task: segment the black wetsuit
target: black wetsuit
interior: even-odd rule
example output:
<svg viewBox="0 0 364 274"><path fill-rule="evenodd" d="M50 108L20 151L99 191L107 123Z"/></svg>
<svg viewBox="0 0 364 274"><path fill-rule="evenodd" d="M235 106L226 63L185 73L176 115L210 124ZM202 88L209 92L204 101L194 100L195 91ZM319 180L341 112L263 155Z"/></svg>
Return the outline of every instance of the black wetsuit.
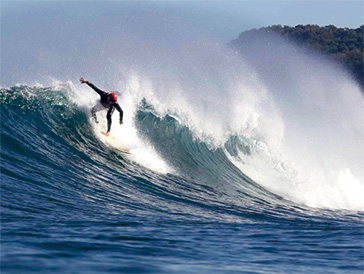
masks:
<svg viewBox="0 0 364 274"><path fill-rule="evenodd" d="M101 90L91 83L89 82L85 82L100 95L100 101L101 103L104 108L108 108L107 116L106 116L108 124L107 131L108 132L110 131L111 127L112 120L111 118L115 108L119 111L120 115L120 121L123 121L123 111L119 105L117 101L113 102L108 101L108 97L111 94ZM95 120L97 122L96 116L96 112L99 110L96 106L91 109L92 116Z"/></svg>

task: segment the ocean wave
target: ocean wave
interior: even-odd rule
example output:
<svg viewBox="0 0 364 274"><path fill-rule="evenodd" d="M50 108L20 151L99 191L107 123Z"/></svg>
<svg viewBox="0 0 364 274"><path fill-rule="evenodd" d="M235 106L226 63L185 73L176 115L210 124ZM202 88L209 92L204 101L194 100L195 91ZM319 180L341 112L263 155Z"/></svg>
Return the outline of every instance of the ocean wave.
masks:
<svg viewBox="0 0 364 274"><path fill-rule="evenodd" d="M44 174L39 178L47 185L55 184L61 187L74 187L72 182L79 180L83 181L85 185L100 184L113 182L110 176L118 181L122 178L145 178L157 187L166 179L160 176L171 176L177 191L170 194L175 197L185 197L189 203L201 199L207 204L215 203L222 204L229 200L228 205L254 206L258 211L262 205L278 205L288 207L296 206L293 202L297 200L294 195L282 195L282 189L271 187L271 180L284 180L297 183L297 170L269 150L267 143L254 137L235 134L230 135L226 141L221 144L215 142L212 135L196 132L181 113L167 111L163 115L143 96L140 101L134 99L131 106L125 105L129 109L134 108L133 116L128 118L126 129L113 123L113 135L131 150L131 155L120 154L99 132L100 128L105 127L105 122L101 122L101 126L96 126L91 120L89 113L91 103L83 105L75 101L75 94L79 93L70 82L53 87L34 87L22 85L1 90L2 118L2 152L4 160L3 166L4 174L20 173L25 181L34 174ZM297 186L297 191L303 195L302 190L312 194L311 190ZM351 176L355 181L349 170L341 175L341 180ZM206 188L213 192L214 200L206 196ZM162 185L161 191L166 193L171 186ZM67 173L72 174L69 181L64 178ZM306 200L302 199L299 204L309 204ZM256 174L265 168L264 174ZM311 204L320 208L323 204ZM59 172L60 177L51 177ZM215 196L222 195L222 201ZM45 178L52 178L49 183ZM192 190L184 190L188 186ZM308 201L314 201L311 196ZM161 198L156 194L155 199Z"/></svg>

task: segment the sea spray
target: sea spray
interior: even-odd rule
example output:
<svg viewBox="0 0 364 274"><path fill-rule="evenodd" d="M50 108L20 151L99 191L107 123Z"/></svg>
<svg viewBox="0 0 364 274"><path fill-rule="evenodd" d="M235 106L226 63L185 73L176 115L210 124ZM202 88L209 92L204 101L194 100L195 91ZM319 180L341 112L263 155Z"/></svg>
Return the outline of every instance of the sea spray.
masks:
<svg viewBox="0 0 364 274"><path fill-rule="evenodd" d="M362 170L364 150L364 139L363 116L364 102L363 97L358 86L339 65L328 59L289 43L272 35L244 43L243 57L254 67L262 82L266 84L270 94L279 107L284 123L283 145L278 154L272 151L278 146L270 146L245 159L245 164L239 163L240 167L263 185L269 189L289 199L315 207L342 208L360 210L364 210L364 203L359 197L364 196L364 175ZM269 38L269 48L262 42ZM276 127L273 122L271 128ZM282 169L282 162L286 168ZM251 169L256 164L257 168Z"/></svg>
<svg viewBox="0 0 364 274"><path fill-rule="evenodd" d="M262 48L256 47L240 56L230 49L220 45L204 43L204 47L188 45L175 50L170 49L162 55L151 56L146 67L143 62L134 65L132 72L124 68L120 70L127 84L122 85L134 99L129 107L135 110L142 97L153 106L155 113L162 117L167 114L178 116L178 121L189 127L196 138L209 143L212 149L223 146L232 135L243 136L249 140L250 154L243 153L232 160L246 175L268 189L290 200L316 207L339 208L363 210L364 206L355 193L364 194L362 166L363 162L363 128L361 124L363 98L357 85L333 62L280 40L273 39L270 51L266 50L260 55Z"/></svg>

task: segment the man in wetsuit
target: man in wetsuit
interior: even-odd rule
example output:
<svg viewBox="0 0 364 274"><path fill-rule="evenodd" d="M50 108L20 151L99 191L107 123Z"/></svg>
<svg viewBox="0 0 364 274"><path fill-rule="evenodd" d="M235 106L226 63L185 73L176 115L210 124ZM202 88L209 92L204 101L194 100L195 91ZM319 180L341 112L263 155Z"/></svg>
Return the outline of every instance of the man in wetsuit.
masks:
<svg viewBox="0 0 364 274"><path fill-rule="evenodd" d="M117 97L115 93L108 93L104 91L101 90L91 83L82 77L80 80L81 83L85 83L97 92L100 96L100 104L97 105L92 108L91 111L92 116L96 123L98 123L96 113L97 112L104 109L108 109L107 116L106 116L108 124L107 128L107 132L104 134L109 137L111 128L112 120L111 118L115 108L119 111L120 115L120 124L123 124L123 111L119 105L117 101Z"/></svg>

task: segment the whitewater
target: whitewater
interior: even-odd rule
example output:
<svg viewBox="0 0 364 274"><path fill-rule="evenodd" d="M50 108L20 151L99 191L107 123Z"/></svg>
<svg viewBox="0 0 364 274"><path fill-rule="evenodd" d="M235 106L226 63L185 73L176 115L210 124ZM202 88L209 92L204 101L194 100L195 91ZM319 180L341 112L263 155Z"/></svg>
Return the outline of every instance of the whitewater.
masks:
<svg viewBox="0 0 364 274"><path fill-rule="evenodd" d="M223 152L218 158L226 157L231 165L236 167L256 183L288 200L311 207L337 209L364 210L364 176L363 172L364 130L362 117L364 106L363 95L357 85L342 71L334 64L322 59L316 60L317 56L302 52L297 53L297 47L278 40L274 45L296 62L292 63L283 56L258 57L256 51L261 52L256 46L254 57L242 56L220 45L205 45L204 49L187 47L178 50L178 59L175 51L152 61L153 66L162 64L164 69L155 71L148 66L124 75L124 80L115 84L122 92L122 104L127 114L125 126L113 128L113 134L134 151L132 160L157 172L182 174L186 172L177 159L181 156L162 151L173 149L165 144L169 132L161 133L155 138L155 129L143 121L142 125L135 121L138 116L138 110L142 104L155 116L162 120L171 119L180 127L185 128L191 136L190 142L205 144L212 153ZM97 99L93 92L72 82L68 82L71 101L81 108L90 109ZM279 67L280 73L287 72L285 76L279 75L284 84L272 84L266 75L271 76L282 58L286 62ZM272 64L272 68L254 68L254 62L248 62L252 57L256 63L263 58ZM218 164L214 169L224 170L227 166ZM85 93L89 99L88 103L84 99ZM323 85L322 78L329 84ZM149 123L156 124L153 118ZM295 84L287 84L288 80ZM171 147L177 146L172 142Z"/></svg>
<svg viewBox="0 0 364 274"><path fill-rule="evenodd" d="M50 75L44 70L42 77L1 88L1 273L359 273L363 272L364 153L363 92L347 71L334 61L272 36L269 50L265 45L253 44L243 53L235 43L224 44L208 39L191 39L162 36L158 38L171 43L156 43L149 37L110 38L103 46L105 65L100 69L93 62L80 68L76 63L66 64L71 68L58 75ZM106 130L106 111L98 113L98 126L93 121L89 112L99 99L93 90L78 81L82 76L103 90L116 92L124 114L124 124L119 126L118 116L114 113L110 139L101 133ZM128 148L132 155L121 153L116 149L121 146Z"/></svg>

